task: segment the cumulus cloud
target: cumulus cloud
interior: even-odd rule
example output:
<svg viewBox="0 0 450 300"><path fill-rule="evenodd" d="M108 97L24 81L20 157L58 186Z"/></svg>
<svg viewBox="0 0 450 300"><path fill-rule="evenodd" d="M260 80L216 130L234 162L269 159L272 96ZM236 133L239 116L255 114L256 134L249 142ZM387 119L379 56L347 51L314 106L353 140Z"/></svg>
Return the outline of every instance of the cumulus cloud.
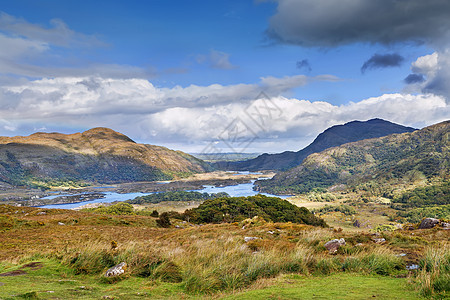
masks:
<svg viewBox="0 0 450 300"><path fill-rule="evenodd" d="M391 53L393 54L375 54L369 59L365 62L361 68L361 73L365 73L367 70L391 67L397 67L401 65L404 60L404 58L400 55L396 53Z"/></svg>
<svg viewBox="0 0 450 300"><path fill-rule="evenodd" d="M243 138L250 139L255 138L248 151L282 151L288 149L297 150L309 143L316 135L328 127L356 119L364 120L377 117L408 125L422 127L448 118L450 111L443 97L430 94L423 95L391 94L341 106L319 101L315 102L280 96L274 97L257 97L263 89L267 95L278 95L276 92L317 80L336 80L327 76L311 77L300 75L286 78L267 77L254 84L195 86L167 88L158 88L145 79L107 79L94 77L42 79L0 88L0 120L9 120L0 122L0 133L6 135L25 131L32 132L34 128L46 127L48 131L61 130L61 123L65 132L74 132L73 128L82 129L98 126L107 126L129 135L136 140L165 145L192 151L201 151L210 142L218 142L217 147L230 151L229 146L223 136L229 136L230 124L239 124Z"/></svg>
<svg viewBox="0 0 450 300"><path fill-rule="evenodd" d="M407 82L409 85L406 90L410 90L415 92L430 93L443 96L450 104L450 85L448 84L450 81L450 50L442 50L442 51L419 57L416 61L411 64L411 70L414 76L413 79L417 78L418 80L414 80ZM411 79L409 74L407 78Z"/></svg>
<svg viewBox="0 0 450 300"><path fill-rule="evenodd" d="M312 71L311 65L310 64L308 60L306 59L302 59L304 60L297 61L296 65L297 69L304 69L310 72L311 71Z"/></svg>
<svg viewBox="0 0 450 300"><path fill-rule="evenodd" d="M230 54L212 49L209 53L208 55L198 55L196 58L197 62L201 64L203 63L207 63L211 68L227 70L238 68L230 62Z"/></svg>
<svg viewBox="0 0 450 300"><path fill-rule="evenodd" d="M315 1L303 0L278 0L277 13L271 18L267 32L270 37L282 43L296 44L307 47L331 47L361 42L388 44L400 42L434 43L438 41L444 41L449 38L450 18L450 2L446 0L393 0L377 1L355 0L319 0Z"/></svg>

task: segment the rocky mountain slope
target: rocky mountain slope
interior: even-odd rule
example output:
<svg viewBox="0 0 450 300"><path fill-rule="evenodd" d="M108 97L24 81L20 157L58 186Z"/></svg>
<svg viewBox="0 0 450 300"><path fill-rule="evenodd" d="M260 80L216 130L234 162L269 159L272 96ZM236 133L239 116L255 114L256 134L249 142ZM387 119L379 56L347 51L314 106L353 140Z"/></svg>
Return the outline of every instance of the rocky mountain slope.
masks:
<svg viewBox="0 0 450 300"><path fill-rule="evenodd" d="M332 126L319 135L308 147L296 152L288 151L276 154L263 154L253 159L237 162L224 162L216 164L218 168L230 170L248 170L252 171L261 170L285 170L299 165L309 154L320 152L326 149L348 143L371 138L375 138L397 133L411 132L417 129L396 124L380 119L372 119L364 122L358 121L354 121L341 125Z"/></svg>
<svg viewBox="0 0 450 300"><path fill-rule="evenodd" d="M180 151L174 151L163 147L136 143L127 136L107 128L95 128L84 132L66 135L58 133L36 133L29 136L5 137L0 137L0 181L15 185L28 185L34 182L63 181L67 180L106 183L136 181L164 180L192 173L205 172L209 166L204 162Z"/></svg>
<svg viewBox="0 0 450 300"><path fill-rule="evenodd" d="M370 139L349 143L310 155L304 160L302 164L288 171L277 174L273 179L257 182L259 190L266 192L281 193L304 193L316 188L327 188L337 185L355 185L370 181L380 184L395 184L420 179L443 178L448 180L450 173L450 145L449 141L450 127L450 120L409 133L395 134L379 138Z"/></svg>

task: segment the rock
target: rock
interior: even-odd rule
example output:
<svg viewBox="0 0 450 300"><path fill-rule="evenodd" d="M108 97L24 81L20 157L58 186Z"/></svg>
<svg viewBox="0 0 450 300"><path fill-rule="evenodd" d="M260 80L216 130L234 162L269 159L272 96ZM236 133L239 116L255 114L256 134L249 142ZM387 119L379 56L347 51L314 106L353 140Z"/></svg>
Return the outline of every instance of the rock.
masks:
<svg viewBox="0 0 450 300"><path fill-rule="evenodd" d="M120 275L124 273L126 269L127 265L125 262L121 262L121 263L107 270L105 274L105 277L115 277Z"/></svg>
<svg viewBox="0 0 450 300"><path fill-rule="evenodd" d="M273 235L275 232L274 231L270 231L269 229L268 233Z"/></svg>
<svg viewBox="0 0 450 300"><path fill-rule="evenodd" d="M450 223L447 222L443 222L440 224L444 230L450 230Z"/></svg>
<svg viewBox="0 0 450 300"><path fill-rule="evenodd" d="M431 218L424 218L419 226L419 229L430 229L436 226L440 222L439 219Z"/></svg>
<svg viewBox="0 0 450 300"><path fill-rule="evenodd" d="M60 222L58 222L58 225L62 225L60 226L66 225L64 223Z"/></svg>
<svg viewBox="0 0 450 300"><path fill-rule="evenodd" d="M258 237L244 237L244 241L247 242L254 240L259 239Z"/></svg>
<svg viewBox="0 0 450 300"><path fill-rule="evenodd" d="M44 211L41 211L36 214L37 215L44 215L48 214Z"/></svg>
<svg viewBox="0 0 450 300"><path fill-rule="evenodd" d="M361 223L359 220L355 220L353 223L354 228L355 227L360 228L362 224Z"/></svg>
<svg viewBox="0 0 450 300"><path fill-rule="evenodd" d="M375 238L372 240L376 243L380 244L386 242L385 238Z"/></svg>
<svg viewBox="0 0 450 300"><path fill-rule="evenodd" d="M324 244L324 246L329 252L330 253L336 253L340 246L341 246L346 244L344 238L340 238L342 239L334 239Z"/></svg>
<svg viewBox="0 0 450 300"><path fill-rule="evenodd" d="M406 266L406 269L409 270L416 270L420 268L419 265L415 264L413 264Z"/></svg>

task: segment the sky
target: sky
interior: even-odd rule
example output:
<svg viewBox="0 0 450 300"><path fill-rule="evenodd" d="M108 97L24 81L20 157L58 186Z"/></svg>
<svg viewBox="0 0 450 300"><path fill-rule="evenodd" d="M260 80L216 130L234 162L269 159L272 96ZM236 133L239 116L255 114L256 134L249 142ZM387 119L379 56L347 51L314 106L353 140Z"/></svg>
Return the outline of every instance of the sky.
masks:
<svg viewBox="0 0 450 300"><path fill-rule="evenodd" d="M248 0L213 1L129 0L88 1L82 0L17 0L0 2L0 136L28 135L38 131L70 133L80 132L95 127L107 127L127 135L135 141L163 146L191 153L253 152L266 153L300 150L328 127L352 121L379 118L404 125L420 128L450 119L450 2L446 0L386 0L380 1L358 0Z"/></svg>

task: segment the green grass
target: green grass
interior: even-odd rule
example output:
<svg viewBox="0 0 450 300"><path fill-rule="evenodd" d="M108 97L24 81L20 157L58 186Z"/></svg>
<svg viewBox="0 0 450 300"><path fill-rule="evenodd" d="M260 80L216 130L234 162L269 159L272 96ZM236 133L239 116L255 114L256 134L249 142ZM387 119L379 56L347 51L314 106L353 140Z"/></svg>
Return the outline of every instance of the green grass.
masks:
<svg viewBox="0 0 450 300"><path fill-rule="evenodd" d="M43 259L38 259L44 264L43 268L37 270L23 269L28 273L24 275L7 277L0 277L0 282L4 284L0 286L0 299L4 300L11 299L100 299L104 296L109 296L115 299L163 299L171 298L176 299L180 297L189 298L189 296L183 293L182 284L167 283L136 277L126 277L125 279L112 284L108 283L103 279L102 275L75 275L73 270L60 263L55 260ZM15 265L2 263L0 267L1 272L7 272L17 270L24 264Z"/></svg>
<svg viewBox="0 0 450 300"><path fill-rule="evenodd" d="M419 294L406 284L408 279L377 276L367 276L355 274L341 274L343 273L329 276L312 277L297 275L289 275L281 276L274 285L265 288L248 291L236 294L225 298L226 299L325 299L422 299Z"/></svg>

